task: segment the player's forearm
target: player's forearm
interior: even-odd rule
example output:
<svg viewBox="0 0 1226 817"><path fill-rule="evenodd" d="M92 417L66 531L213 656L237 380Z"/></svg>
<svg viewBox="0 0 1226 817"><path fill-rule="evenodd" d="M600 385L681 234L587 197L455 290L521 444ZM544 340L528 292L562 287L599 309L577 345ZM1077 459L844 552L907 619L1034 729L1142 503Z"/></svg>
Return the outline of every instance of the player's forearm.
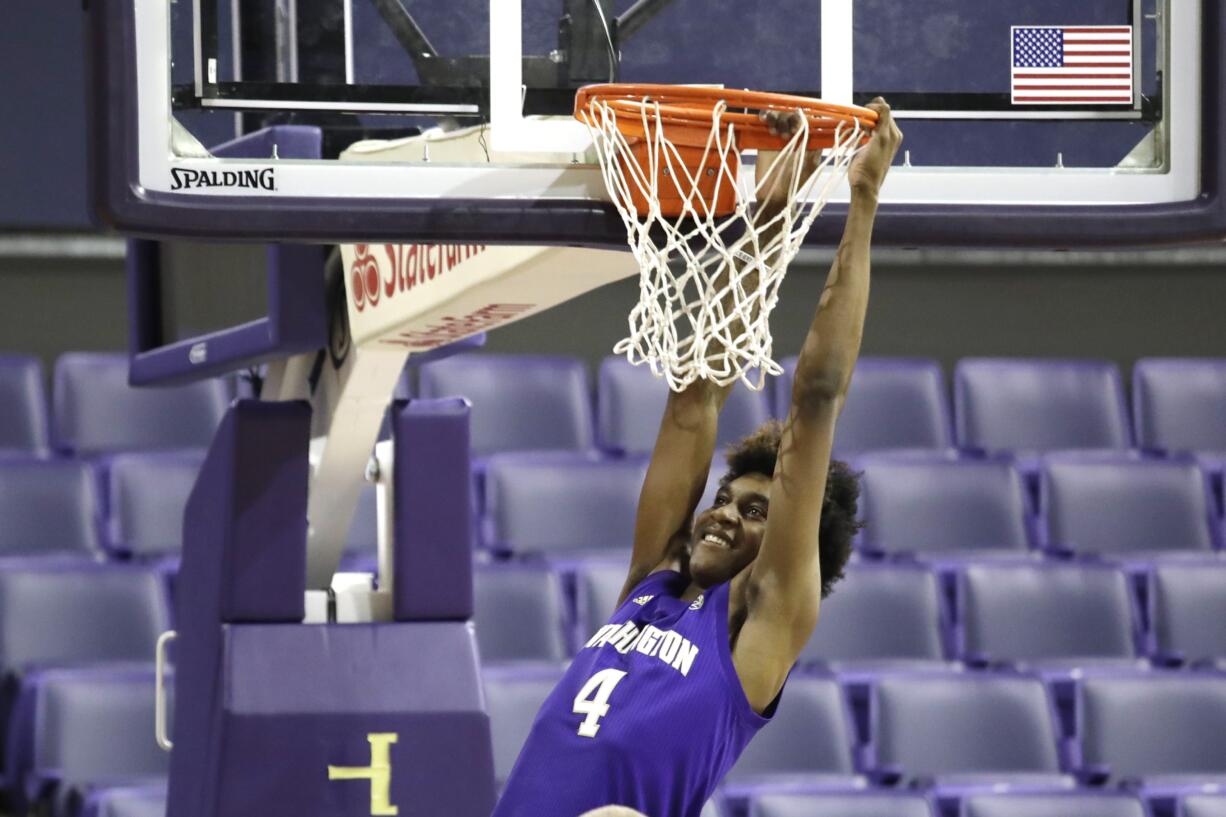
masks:
<svg viewBox="0 0 1226 817"><path fill-rule="evenodd" d="M844 233L823 290L816 313L802 348L795 376L794 395L831 398L845 394L860 349L870 286L870 243L877 206L876 189L853 190Z"/></svg>

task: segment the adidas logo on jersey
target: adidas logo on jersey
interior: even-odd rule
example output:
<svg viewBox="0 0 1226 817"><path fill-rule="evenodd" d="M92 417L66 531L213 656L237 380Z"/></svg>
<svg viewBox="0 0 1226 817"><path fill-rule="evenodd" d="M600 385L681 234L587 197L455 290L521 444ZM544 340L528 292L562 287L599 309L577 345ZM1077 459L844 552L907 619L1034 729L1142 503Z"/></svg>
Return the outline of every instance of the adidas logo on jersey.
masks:
<svg viewBox="0 0 1226 817"><path fill-rule="evenodd" d="M655 597L653 595L643 595L633 599L633 602L641 606L646 604Z"/></svg>
<svg viewBox="0 0 1226 817"><path fill-rule="evenodd" d="M694 601L690 606L689 609L694 611L699 610L702 608L704 601L704 596L700 594Z"/></svg>

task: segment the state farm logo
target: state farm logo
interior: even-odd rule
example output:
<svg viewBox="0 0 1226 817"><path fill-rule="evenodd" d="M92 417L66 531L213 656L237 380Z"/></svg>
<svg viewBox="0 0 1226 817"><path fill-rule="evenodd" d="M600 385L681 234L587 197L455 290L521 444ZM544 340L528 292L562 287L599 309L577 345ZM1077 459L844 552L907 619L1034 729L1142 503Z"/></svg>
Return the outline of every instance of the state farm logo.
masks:
<svg viewBox="0 0 1226 817"><path fill-rule="evenodd" d="M382 245L382 258L376 256L377 246L359 244L354 246L355 256L349 270L350 297L356 311L361 312L368 306L374 308L384 299L389 299L402 292L406 292L421 284L431 281L486 250L486 245Z"/></svg>
<svg viewBox="0 0 1226 817"><path fill-rule="evenodd" d="M176 168L171 169L172 180L171 191L190 189L216 188L253 189L269 191L275 190L275 169L270 167L261 169L220 171L214 170L200 170Z"/></svg>

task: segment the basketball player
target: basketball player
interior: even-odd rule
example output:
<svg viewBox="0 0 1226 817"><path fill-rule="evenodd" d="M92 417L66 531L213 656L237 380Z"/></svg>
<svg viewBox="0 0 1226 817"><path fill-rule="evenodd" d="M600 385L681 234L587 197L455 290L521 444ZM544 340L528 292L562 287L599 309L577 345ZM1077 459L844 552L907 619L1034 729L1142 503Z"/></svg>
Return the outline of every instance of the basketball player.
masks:
<svg viewBox="0 0 1226 817"><path fill-rule="evenodd" d="M869 247L879 190L902 138L887 105L879 98L870 105L881 117L871 140L854 159L847 174L852 193L845 230L800 355L787 420L765 426L733 448L713 506L692 516L703 491L715 445L717 418L729 390L702 380L670 396L640 497L630 571L615 613L579 652L538 713L493 817L572 817L606 806L628 807L650 817L695 817L753 736L773 715L789 672L816 625L819 603L842 573L855 529L856 479L841 462L830 462L834 429L859 351L869 288ZM799 126L799 113L764 116L771 130L787 137ZM775 156L759 155L759 164L772 173ZM635 813L613 808L607 814Z"/></svg>

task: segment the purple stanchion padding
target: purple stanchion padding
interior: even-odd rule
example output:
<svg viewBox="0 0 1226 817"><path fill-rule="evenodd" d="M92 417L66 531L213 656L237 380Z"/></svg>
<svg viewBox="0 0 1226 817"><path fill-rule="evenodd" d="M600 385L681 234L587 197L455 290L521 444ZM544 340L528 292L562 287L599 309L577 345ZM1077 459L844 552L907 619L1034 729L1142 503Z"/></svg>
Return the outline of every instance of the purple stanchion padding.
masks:
<svg viewBox="0 0 1226 817"><path fill-rule="evenodd" d="M161 287L161 256L157 241L134 240L128 241L127 268L128 301L130 313L128 378L132 385L187 383L328 346L328 323L323 265L326 251L319 246L274 244L267 248L267 272L264 282L256 280L253 285L267 287L268 314L261 319L203 335L177 341L167 337L163 321Z"/></svg>
<svg viewBox="0 0 1226 817"><path fill-rule="evenodd" d="M271 158L275 156L279 159L319 159L322 155L322 132L320 128L311 126L277 125L252 132L215 146L209 151L218 158Z"/></svg>
<svg viewBox="0 0 1226 817"><path fill-rule="evenodd" d="M834 448L837 456L849 456L870 451L916 449L949 449L953 444L953 423L944 374L938 361L921 358L863 357L857 362L836 430ZM785 418L790 407L797 357L793 356L780 361L785 373L774 381L774 410L777 417Z"/></svg>
<svg viewBox="0 0 1226 817"><path fill-rule="evenodd" d="M309 411L305 403L237 402L223 422L187 506L183 563L179 584L180 637L176 647L178 684L168 814L172 817L249 817L253 814L303 817L372 813L383 786L371 778L373 765L389 765L388 801L402 813L487 817L495 799L489 729L478 682L477 657L472 631L464 621L351 625L301 624L304 608ZM442 559L417 558L413 548L399 564L428 573L471 558L465 542L462 548L439 548ZM417 426L407 440L412 454L432 463L431 454L455 454L451 448L410 444L449 436L444 426ZM449 508L434 505L434 513L449 517ZM411 589L406 574L399 590Z"/></svg>
<svg viewBox="0 0 1226 817"><path fill-rule="evenodd" d="M862 471L860 513L866 525L860 535L861 548L870 553L908 552L932 558L949 556L966 558L1003 557L1025 557L1031 553L1033 520L1022 480L1012 461L1003 459L969 460L948 459L937 452L931 456L875 454L856 459L856 468Z"/></svg>
<svg viewBox="0 0 1226 817"><path fill-rule="evenodd" d="M0 416L5 419L0 425L0 456L14 454L18 455L45 456L49 451L49 409L43 384L42 367L37 358L31 356L0 354Z"/></svg>
<svg viewBox="0 0 1226 817"><path fill-rule="evenodd" d="M472 453L482 457L499 452L525 450L586 450L592 448L594 440L592 410L587 372L581 361L572 357L557 356L472 354L453 357L420 367L418 396L429 398L464 396L472 402Z"/></svg>
<svg viewBox="0 0 1226 817"><path fill-rule="evenodd" d="M0 556L72 556L90 559L100 555L99 525L102 509L95 472L84 462L59 460L49 461L17 458L0 460Z"/></svg>
<svg viewBox="0 0 1226 817"><path fill-rule="evenodd" d="M394 444L394 573L393 598L394 616L397 621L465 620L472 616L472 508L470 467L469 406L464 399L421 399L405 404L397 402L393 410Z"/></svg>
<svg viewBox="0 0 1226 817"><path fill-rule="evenodd" d="M1080 554L1095 553L1137 559L1152 556L1205 555L1215 547L1218 531L1208 478L1192 457L1175 457L1165 460L1136 459L1125 454L1093 453L1048 454L1041 461L1040 501L1041 523L1038 530L1043 547Z"/></svg>
<svg viewBox="0 0 1226 817"><path fill-rule="evenodd" d="M1132 381L1133 407L1138 444L1144 448L1171 452L1226 452L1226 423L1222 419L1226 414L1226 358L1206 359L1147 358L1136 361Z"/></svg>
<svg viewBox="0 0 1226 817"><path fill-rule="evenodd" d="M1149 672L1088 675L1077 683L1076 696L1078 762L1084 769L1093 769L1110 782L1142 783L1149 788L1176 788L1202 783L1226 784L1226 673Z"/></svg>
<svg viewBox="0 0 1226 817"><path fill-rule="evenodd" d="M822 601L820 621L799 657L799 662L852 674L893 669L938 669L948 666L946 644L949 619L936 573L920 565L857 563L845 567L845 576L836 584L830 597Z"/></svg>
<svg viewBox="0 0 1226 817"><path fill-rule="evenodd" d="M620 454L649 454L652 450L669 393L666 380L653 374L648 366L633 366L624 357L609 356L602 361L599 369L597 387L597 422L600 445L603 449ZM771 416L766 390L756 392L742 386L737 386L730 391L720 414L717 447L728 445L751 433Z"/></svg>
<svg viewBox="0 0 1226 817"><path fill-rule="evenodd" d="M1098 666L1137 666L1143 638L1136 601L1129 587L1129 579L1121 569L1106 564L1036 564L972 564L959 571L956 582L958 601L957 645L963 658L972 664L1008 664L1040 670Z"/></svg>
<svg viewBox="0 0 1226 817"><path fill-rule="evenodd" d="M94 455L122 451L203 447L207 446L233 395L232 384L218 379L161 389L136 389L131 386L128 357L124 354L72 352L60 355L55 364L53 395L56 446L62 450L83 455Z"/></svg>

